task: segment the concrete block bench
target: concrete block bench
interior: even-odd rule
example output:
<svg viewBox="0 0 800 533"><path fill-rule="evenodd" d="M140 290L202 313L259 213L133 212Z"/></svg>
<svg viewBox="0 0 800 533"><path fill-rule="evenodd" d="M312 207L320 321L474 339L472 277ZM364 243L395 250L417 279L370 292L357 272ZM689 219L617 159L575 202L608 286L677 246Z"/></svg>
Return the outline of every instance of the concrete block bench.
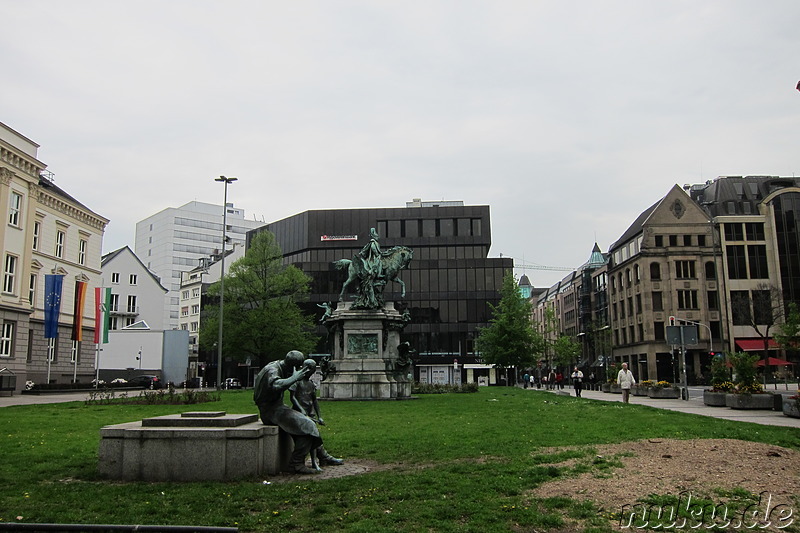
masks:
<svg viewBox="0 0 800 533"><path fill-rule="evenodd" d="M145 419L141 421L107 426L101 429L98 468L99 474L110 479L133 481L227 481L273 475L287 469L293 446L292 437L275 426L263 425L255 414L227 414L223 411L209 412L189 412Z"/></svg>

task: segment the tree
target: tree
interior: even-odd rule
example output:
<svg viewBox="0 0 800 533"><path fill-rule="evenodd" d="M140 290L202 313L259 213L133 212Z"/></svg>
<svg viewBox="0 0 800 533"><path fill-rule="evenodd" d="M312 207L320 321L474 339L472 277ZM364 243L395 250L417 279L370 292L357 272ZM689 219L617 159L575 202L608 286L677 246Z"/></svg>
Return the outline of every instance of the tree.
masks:
<svg viewBox="0 0 800 533"><path fill-rule="evenodd" d="M225 278L223 354L236 360L244 360L249 357L261 364L283 357L289 350L298 350L307 353L314 349L318 340L313 332L314 324L313 317L304 315L296 303L309 295L310 278L296 267L282 264L282 253L272 233L263 230L254 237L244 257L234 262ZM205 349L212 350L218 339L219 306L210 305L205 307L200 336L200 345ZM208 294L211 299L219 297L219 282L209 288Z"/></svg>
<svg viewBox="0 0 800 533"><path fill-rule="evenodd" d="M556 365L569 366L576 363L581 353L581 345L568 335L561 335L553 344L554 358Z"/></svg>
<svg viewBox="0 0 800 533"><path fill-rule="evenodd" d="M763 383L766 387L767 370L768 366L770 332L771 328L777 325L784 315L784 303L780 291L776 286L766 283L759 283L752 292L742 291L731 291L731 307L734 325L749 325L760 338L763 344L763 360L764 364Z"/></svg>
<svg viewBox="0 0 800 533"><path fill-rule="evenodd" d="M497 367L514 367L521 368L532 365L535 359L535 355L543 350L543 338L534 330L531 320L532 309L530 301L522 297L515 277L510 273L504 276L500 293L501 299L497 306L490 305L493 315L487 327L481 328L476 343L484 361Z"/></svg>
<svg viewBox="0 0 800 533"><path fill-rule="evenodd" d="M774 337L776 341L783 349L788 351L800 349L800 310L795 302L788 304L788 312L784 323L778 326Z"/></svg>

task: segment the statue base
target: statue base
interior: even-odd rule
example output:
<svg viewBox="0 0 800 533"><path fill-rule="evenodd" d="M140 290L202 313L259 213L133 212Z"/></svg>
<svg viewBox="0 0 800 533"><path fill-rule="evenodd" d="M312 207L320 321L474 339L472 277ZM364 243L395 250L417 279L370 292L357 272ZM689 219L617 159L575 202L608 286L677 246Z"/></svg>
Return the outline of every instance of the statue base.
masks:
<svg viewBox="0 0 800 533"><path fill-rule="evenodd" d="M333 338L333 351L330 363L334 370L322 381L318 398L328 400L393 400L410 399L413 370L410 365L403 365L398 352L399 335L405 324L400 314L391 304L387 304L381 309L352 309L352 302L340 302L337 308L325 322Z"/></svg>

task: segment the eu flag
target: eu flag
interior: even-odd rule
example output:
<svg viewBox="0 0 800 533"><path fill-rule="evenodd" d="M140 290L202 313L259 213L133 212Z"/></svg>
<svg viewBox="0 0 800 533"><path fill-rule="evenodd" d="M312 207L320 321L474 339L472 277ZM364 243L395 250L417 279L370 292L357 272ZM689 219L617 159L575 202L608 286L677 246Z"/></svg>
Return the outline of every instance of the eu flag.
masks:
<svg viewBox="0 0 800 533"><path fill-rule="evenodd" d="M58 322L60 310L62 288L63 282L63 275L49 274L45 276L45 301L44 308L45 320L44 325L45 331L44 338L58 338Z"/></svg>

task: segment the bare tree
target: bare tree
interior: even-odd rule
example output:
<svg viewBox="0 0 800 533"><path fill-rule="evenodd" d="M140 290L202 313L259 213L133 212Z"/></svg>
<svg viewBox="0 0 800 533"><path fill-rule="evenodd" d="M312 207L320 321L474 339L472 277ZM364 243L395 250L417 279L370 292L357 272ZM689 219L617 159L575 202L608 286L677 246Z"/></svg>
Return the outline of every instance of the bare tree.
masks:
<svg viewBox="0 0 800 533"><path fill-rule="evenodd" d="M770 332L772 328L781 323L785 314L783 298L781 292L776 286L766 283L759 283L753 291L731 291L731 311L734 325L744 325L752 327L763 343L764 384L766 387L766 380L768 365Z"/></svg>

